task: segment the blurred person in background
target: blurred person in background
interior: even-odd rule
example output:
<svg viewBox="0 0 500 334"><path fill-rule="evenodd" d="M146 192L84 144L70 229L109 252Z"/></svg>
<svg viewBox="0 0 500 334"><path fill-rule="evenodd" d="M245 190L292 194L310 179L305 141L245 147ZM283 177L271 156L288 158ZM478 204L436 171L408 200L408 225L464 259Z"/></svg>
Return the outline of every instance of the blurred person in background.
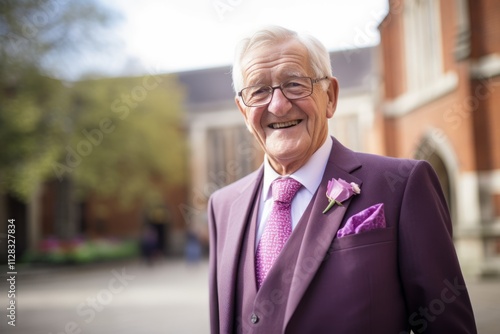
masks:
<svg viewBox="0 0 500 334"><path fill-rule="evenodd" d="M158 253L158 234L151 224L147 223L143 225L143 229L140 242L141 254L143 258L148 266L153 266L155 257L157 257Z"/></svg>
<svg viewBox="0 0 500 334"><path fill-rule="evenodd" d="M198 236L195 231L188 230L186 233L186 240L185 253L186 259L188 264L192 264L193 265L198 263L201 257L202 253L202 247Z"/></svg>

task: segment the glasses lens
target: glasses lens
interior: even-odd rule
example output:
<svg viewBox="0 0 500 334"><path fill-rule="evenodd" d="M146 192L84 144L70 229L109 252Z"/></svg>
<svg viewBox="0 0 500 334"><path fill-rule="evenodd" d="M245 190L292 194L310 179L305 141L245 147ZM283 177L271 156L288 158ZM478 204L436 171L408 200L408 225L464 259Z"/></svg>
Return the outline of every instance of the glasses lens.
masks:
<svg viewBox="0 0 500 334"><path fill-rule="evenodd" d="M313 86L312 78L306 77L296 77L283 82L280 87L285 97L291 100L303 98L312 94ZM241 92L241 94L244 104L250 107L254 107L264 105L270 102L272 98L273 92L276 87L257 85L244 88Z"/></svg>
<svg viewBox="0 0 500 334"><path fill-rule="evenodd" d="M312 83L311 79L306 77L307 78L294 78L282 83L281 87L284 94L288 99L297 99L308 96L312 93Z"/></svg>
<svg viewBox="0 0 500 334"><path fill-rule="evenodd" d="M268 86L250 86L242 90L242 97L245 104L249 106L255 106L262 105L268 103L272 94L272 88Z"/></svg>

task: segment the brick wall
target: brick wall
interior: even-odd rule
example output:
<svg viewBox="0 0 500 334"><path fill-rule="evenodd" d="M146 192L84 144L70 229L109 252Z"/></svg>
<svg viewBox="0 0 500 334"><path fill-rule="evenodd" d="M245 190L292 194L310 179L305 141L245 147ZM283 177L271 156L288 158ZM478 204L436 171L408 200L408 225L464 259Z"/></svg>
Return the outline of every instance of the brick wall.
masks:
<svg viewBox="0 0 500 334"><path fill-rule="evenodd" d="M477 167L481 171L500 169L500 101L500 76L482 80L474 80L471 87L472 91L470 95L477 96L477 106L474 111L476 149L477 155Z"/></svg>
<svg viewBox="0 0 500 334"><path fill-rule="evenodd" d="M496 0L469 0L469 7L471 22L470 21L471 31L471 58L478 58L493 53L500 53L500 1Z"/></svg>
<svg viewBox="0 0 500 334"><path fill-rule="evenodd" d="M384 21L380 24L381 46L381 65L386 70L382 72L384 83L384 94L386 99L393 99L406 91L405 66L404 40L403 36L404 32L403 22L402 1L390 1L391 7L387 16Z"/></svg>

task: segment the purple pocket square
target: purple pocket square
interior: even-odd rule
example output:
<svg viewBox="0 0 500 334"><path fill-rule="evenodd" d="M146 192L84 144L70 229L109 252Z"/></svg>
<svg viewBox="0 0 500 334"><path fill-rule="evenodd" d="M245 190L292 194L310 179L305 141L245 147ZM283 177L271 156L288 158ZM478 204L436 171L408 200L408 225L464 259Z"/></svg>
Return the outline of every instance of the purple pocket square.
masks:
<svg viewBox="0 0 500 334"><path fill-rule="evenodd" d="M372 206L354 215L348 219L344 227L343 227L337 231L337 236L338 238L353 234L358 234L358 233L386 227L385 217L384 212L384 204L380 203Z"/></svg>

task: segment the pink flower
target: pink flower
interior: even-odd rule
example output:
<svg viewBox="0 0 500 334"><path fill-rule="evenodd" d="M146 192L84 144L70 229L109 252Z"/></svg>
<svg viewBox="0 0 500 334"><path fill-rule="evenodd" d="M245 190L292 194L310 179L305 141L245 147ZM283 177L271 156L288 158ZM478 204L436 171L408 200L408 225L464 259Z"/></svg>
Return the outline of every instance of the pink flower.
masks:
<svg viewBox="0 0 500 334"><path fill-rule="evenodd" d="M333 178L328 182L326 195L330 202L326 209L322 212L325 213L334 205L337 204L341 206L343 202L349 198L354 195L360 194L360 189L359 185L353 182L349 184L345 180L341 179L336 180Z"/></svg>

